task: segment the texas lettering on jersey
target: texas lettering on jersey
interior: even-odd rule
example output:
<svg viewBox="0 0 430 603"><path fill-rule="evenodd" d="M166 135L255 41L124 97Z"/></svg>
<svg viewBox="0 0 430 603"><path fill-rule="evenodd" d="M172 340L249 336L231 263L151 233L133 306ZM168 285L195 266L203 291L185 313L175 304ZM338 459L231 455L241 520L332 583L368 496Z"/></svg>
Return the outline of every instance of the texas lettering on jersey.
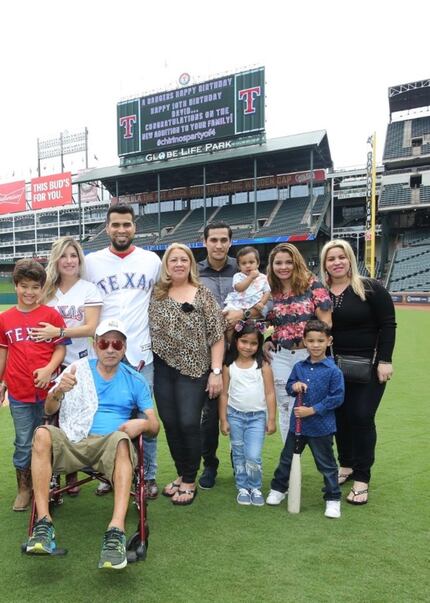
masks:
<svg viewBox="0 0 430 603"><path fill-rule="evenodd" d="M14 329L10 329L4 332L10 344L25 341L32 341L35 343L45 343L53 341L53 338L45 340L44 342L37 341L33 338L32 331L32 327L17 327Z"/></svg>
<svg viewBox="0 0 430 603"><path fill-rule="evenodd" d="M83 321L84 317L84 306L66 305L56 305L56 309L64 319L75 320L79 321L79 322Z"/></svg>
<svg viewBox="0 0 430 603"><path fill-rule="evenodd" d="M141 289L148 292L153 288L154 284L153 278L148 280L144 273L130 272L131 273L125 272L107 276L104 278L96 282L97 287L102 291L104 295L108 295L116 291L130 289Z"/></svg>

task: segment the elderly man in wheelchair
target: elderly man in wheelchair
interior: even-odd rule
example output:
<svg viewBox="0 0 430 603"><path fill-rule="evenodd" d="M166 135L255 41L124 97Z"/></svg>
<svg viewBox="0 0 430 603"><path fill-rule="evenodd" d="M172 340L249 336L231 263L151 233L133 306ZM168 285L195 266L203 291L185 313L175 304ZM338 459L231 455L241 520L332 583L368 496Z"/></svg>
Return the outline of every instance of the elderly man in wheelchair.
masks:
<svg viewBox="0 0 430 603"><path fill-rule="evenodd" d="M50 415L59 411L59 427L47 424L38 428L33 438L32 463L33 488L37 519L23 552L30 554L52 554L56 551L55 533L49 508L49 492L52 473L71 473L88 466L103 474L112 482L114 490L114 505L112 517L105 532L98 568L123 569L127 564L125 523L136 458L136 452L131 440L142 433L154 436L159 432L159 424L153 410L153 404L149 388L143 376L120 361L125 357L127 336L122 321L107 318L96 329L94 347L97 358L79 360L66 369L56 381L47 398L45 405L46 414ZM143 418L130 419L136 409Z"/></svg>

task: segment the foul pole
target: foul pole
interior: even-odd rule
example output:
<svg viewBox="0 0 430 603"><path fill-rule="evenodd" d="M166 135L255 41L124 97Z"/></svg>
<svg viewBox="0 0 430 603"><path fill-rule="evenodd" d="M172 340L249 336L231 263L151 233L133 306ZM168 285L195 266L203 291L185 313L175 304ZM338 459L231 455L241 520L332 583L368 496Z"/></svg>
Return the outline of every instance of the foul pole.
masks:
<svg viewBox="0 0 430 603"><path fill-rule="evenodd" d="M365 264L371 278L375 277L375 239L376 217L376 133L374 133L368 140L372 147L367 156L367 178L366 201L366 221L365 244Z"/></svg>

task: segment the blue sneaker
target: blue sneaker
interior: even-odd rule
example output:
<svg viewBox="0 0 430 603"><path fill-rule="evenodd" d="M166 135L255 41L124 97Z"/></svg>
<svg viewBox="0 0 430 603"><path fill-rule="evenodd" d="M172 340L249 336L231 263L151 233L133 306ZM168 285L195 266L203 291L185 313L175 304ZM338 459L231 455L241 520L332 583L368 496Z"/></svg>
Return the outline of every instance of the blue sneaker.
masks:
<svg viewBox="0 0 430 603"><path fill-rule="evenodd" d="M126 537L124 532L118 528L112 527L107 530L104 535L103 543L98 567L102 569L121 569L127 566L126 541Z"/></svg>
<svg viewBox="0 0 430 603"><path fill-rule="evenodd" d="M250 496L251 504L255 506L263 506L265 503L264 498L260 490L256 489L253 489Z"/></svg>
<svg viewBox="0 0 430 603"><path fill-rule="evenodd" d="M199 487L205 490L212 489L215 484L217 473L217 468L208 466L204 468L203 472L198 481Z"/></svg>
<svg viewBox="0 0 430 603"><path fill-rule="evenodd" d="M240 488L236 499L238 504L245 505L250 505L251 503L251 497L249 491L243 488Z"/></svg>
<svg viewBox="0 0 430 603"><path fill-rule="evenodd" d="M27 543L25 552L29 554L52 554L56 548L54 525L45 517L36 522L33 529L32 534Z"/></svg>

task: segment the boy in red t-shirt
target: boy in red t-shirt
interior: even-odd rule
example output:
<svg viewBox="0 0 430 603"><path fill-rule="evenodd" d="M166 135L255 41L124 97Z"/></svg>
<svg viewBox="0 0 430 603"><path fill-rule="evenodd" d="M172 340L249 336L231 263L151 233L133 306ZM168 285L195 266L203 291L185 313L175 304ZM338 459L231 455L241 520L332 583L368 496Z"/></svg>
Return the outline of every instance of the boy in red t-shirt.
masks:
<svg viewBox="0 0 430 603"><path fill-rule="evenodd" d="M13 506L13 511L24 511L28 508L31 497L31 475L30 471L32 438L35 428L41 424L44 411L44 404L52 377L64 359L66 350L63 330L65 326L64 320L56 310L39 303L46 276L43 266L33 259L22 259L16 263L13 273L13 279L17 296L17 306L0 314L0 406L4 401L6 389L8 390L9 405L15 428L15 447L13 462L17 472L18 493ZM44 321L60 328L59 337L46 341L40 341L32 335L32 329Z"/></svg>

